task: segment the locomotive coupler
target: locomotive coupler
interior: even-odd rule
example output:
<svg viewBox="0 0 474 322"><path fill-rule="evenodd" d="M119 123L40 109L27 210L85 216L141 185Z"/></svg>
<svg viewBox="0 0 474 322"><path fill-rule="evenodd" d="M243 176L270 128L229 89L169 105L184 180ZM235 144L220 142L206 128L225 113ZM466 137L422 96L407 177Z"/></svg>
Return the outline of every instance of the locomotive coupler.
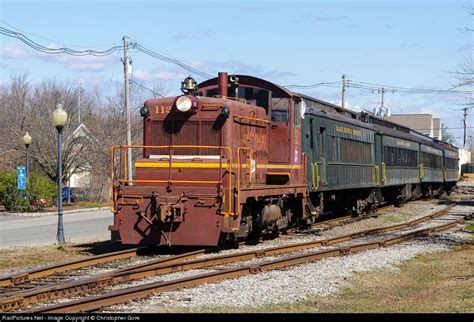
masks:
<svg viewBox="0 0 474 322"><path fill-rule="evenodd" d="M171 204L167 202L165 203L161 203L159 207L159 211L160 219L163 223L174 222L180 222L184 221L184 207L182 203L172 204Z"/></svg>
<svg viewBox="0 0 474 322"><path fill-rule="evenodd" d="M172 202L165 198L165 201L159 201L159 194L154 190L151 195L151 210L152 214L157 214L160 221L164 223L175 222L180 222L184 221L184 217L186 210L184 203L189 200L186 193L182 193L176 202Z"/></svg>

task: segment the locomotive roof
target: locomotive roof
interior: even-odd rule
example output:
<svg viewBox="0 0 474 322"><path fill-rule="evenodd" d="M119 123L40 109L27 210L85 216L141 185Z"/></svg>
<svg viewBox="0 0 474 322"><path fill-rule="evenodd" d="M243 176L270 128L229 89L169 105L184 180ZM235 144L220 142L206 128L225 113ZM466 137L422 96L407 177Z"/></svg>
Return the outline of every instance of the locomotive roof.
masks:
<svg viewBox="0 0 474 322"><path fill-rule="evenodd" d="M338 121L349 124L368 129L378 132L378 131L377 127L372 124L360 121L360 120L350 118L343 115L331 113L315 108L308 108L305 113L305 114L309 114L326 118L333 120Z"/></svg>
<svg viewBox="0 0 474 322"><path fill-rule="evenodd" d="M343 112L349 113L354 115L358 114L356 112L348 109L342 108L341 106L328 102L300 93L298 93L294 92L294 96L300 97L305 99L310 100L315 102L332 108L336 111L340 113Z"/></svg>
<svg viewBox="0 0 474 322"><path fill-rule="evenodd" d="M253 87L265 89L274 92L278 92L288 97L293 97L294 93L283 87L274 83L267 81L263 79L252 76L246 75L237 75L233 74L228 76L235 76L239 78L238 82L240 85ZM218 85L218 79L219 78L215 77L202 82L198 86L199 90L205 89L208 87L213 87Z"/></svg>
<svg viewBox="0 0 474 322"><path fill-rule="evenodd" d="M377 132L417 142L440 149L456 151L459 149L454 146L444 141L437 140L409 128L405 126L368 113L368 117L367 122L360 120L360 113L342 107L338 105L324 101L308 95L291 91L284 87L279 85L257 77L246 75L239 75L231 74L238 77L240 85L259 88L278 93L289 98L296 97L312 101L319 104L329 107L329 112L312 108L308 108L306 113L317 115L366 128L371 129ZM200 90L218 86L218 77L201 82L198 86Z"/></svg>

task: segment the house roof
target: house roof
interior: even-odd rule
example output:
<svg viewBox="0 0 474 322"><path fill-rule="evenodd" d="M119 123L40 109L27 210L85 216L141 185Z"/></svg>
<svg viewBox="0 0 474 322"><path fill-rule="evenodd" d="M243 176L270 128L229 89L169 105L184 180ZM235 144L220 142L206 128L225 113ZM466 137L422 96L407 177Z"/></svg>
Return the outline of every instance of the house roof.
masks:
<svg viewBox="0 0 474 322"><path fill-rule="evenodd" d="M384 117L384 118L396 123L406 126L412 129L424 134L429 135L431 134L432 124L432 114L393 114L390 116Z"/></svg>

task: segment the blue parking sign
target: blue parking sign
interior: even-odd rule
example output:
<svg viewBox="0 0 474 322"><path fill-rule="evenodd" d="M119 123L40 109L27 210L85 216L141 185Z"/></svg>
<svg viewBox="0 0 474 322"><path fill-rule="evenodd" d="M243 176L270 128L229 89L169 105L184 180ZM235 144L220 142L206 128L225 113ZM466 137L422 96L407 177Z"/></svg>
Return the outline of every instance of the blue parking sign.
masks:
<svg viewBox="0 0 474 322"><path fill-rule="evenodd" d="M17 177L17 187L19 190L23 190L26 189L26 167L24 166L18 166Z"/></svg>

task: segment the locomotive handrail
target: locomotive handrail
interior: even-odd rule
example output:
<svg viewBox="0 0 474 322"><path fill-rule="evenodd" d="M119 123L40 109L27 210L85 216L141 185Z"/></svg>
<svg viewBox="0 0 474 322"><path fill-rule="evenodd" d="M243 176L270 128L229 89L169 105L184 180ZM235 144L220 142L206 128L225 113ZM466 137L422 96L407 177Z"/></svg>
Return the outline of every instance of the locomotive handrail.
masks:
<svg viewBox="0 0 474 322"><path fill-rule="evenodd" d="M424 165L425 164L421 163L419 165L419 175L420 179L424 178Z"/></svg>
<svg viewBox="0 0 474 322"><path fill-rule="evenodd" d="M381 180L385 185L386 181L386 166L385 162L382 162L381 165L382 166L381 173Z"/></svg>
<svg viewBox="0 0 474 322"><path fill-rule="evenodd" d="M232 211L232 150L230 147L220 146L194 145L165 145L159 146L137 145L120 145L120 146L111 146L111 180L112 184L111 191L112 203L115 207L111 211L115 212L115 208L116 195L114 192L114 185L117 181L121 183L166 183L170 184L175 183L204 184L213 184L222 185L222 170L223 166L222 161L222 157L219 158L219 180L173 180L171 176L171 170L173 162L172 153L172 149L177 148L191 148L214 149L221 151L220 154L222 154L222 150L226 150L229 154L228 165L229 170L228 187L228 198L229 202L228 211L221 213L226 216L233 216L237 214ZM128 150L133 148L142 149L168 149L169 159L168 168L169 166L169 171L168 180L140 179L126 179L129 169L127 169L126 161L127 157L127 150ZM116 178L115 173L115 153L116 149L123 153L124 162L122 167L121 162L119 171L120 178ZM225 191L223 197L223 201L225 201Z"/></svg>
<svg viewBox="0 0 474 322"><path fill-rule="evenodd" d="M319 166L317 162L311 164L312 168L312 185L314 190L315 190L319 189L320 181L319 170Z"/></svg>
<svg viewBox="0 0 474 322"><path fill-rule="evenodd" d="M248 164L249 184L251 184L251 158L253 151L250 147L238 147L237 154L237 201L235 214L239 216L240 210L240 175L242 167L240 161L240 155L241 151L246 150L250 151L249 152L249 162Z"/></svg>
<svg viewBox="0 0 474 322"><path fill-rule="evenodd" d="M241 120L247 120L250 122L252 122L253 121L258 123L259 122L263 123L263 125L257 124L248 124L251 125L257 125L264 126L269 125L273 122L263 119L254 117L250 117L241 115L237 115L235 116L234 117L234 121L241 122L243 121Z"/></svg>
<svg viewBox="0 0 474 322"><path fill-rule="evenodd" d="M379 166L375 165L375 183L376 185L380 185L380 181Z"/></svg>

